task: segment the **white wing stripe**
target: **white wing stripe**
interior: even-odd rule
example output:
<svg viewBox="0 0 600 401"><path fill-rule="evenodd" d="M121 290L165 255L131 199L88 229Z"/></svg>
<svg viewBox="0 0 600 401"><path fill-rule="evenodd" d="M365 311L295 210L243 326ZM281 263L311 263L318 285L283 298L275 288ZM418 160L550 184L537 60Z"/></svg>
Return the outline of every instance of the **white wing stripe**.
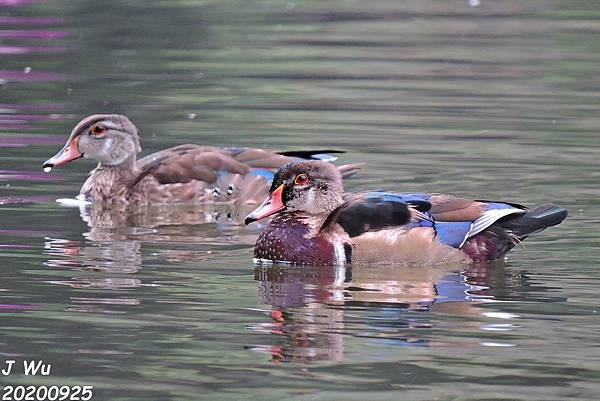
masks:
<svg viewBox="0 0 600 401"><path fill-rule="evenodd" d="M483 212L481 217L474 221L469 231L465 237L465 240L483 231L500 219L511 214L519 214L526 213L521 209L511 208L509 209L502 209L490 210Z"/></svg>

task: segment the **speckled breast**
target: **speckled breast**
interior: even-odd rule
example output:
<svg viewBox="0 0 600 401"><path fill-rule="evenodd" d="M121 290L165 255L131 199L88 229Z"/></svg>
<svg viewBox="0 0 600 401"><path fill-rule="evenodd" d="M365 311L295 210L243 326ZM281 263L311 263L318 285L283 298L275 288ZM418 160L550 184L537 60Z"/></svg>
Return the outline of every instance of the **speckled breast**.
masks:
<svg viewBox="0 0 600 401"><path fill-rule="evenodd" d="M306 224L300 221L292 215L281 215L274 218L260 235L257 240L254 250L254 254L255 258L276 261L284 261L301 264L326 265L336 264L334 245L326 238L319 236L307 238L310 231Z"/></svg>

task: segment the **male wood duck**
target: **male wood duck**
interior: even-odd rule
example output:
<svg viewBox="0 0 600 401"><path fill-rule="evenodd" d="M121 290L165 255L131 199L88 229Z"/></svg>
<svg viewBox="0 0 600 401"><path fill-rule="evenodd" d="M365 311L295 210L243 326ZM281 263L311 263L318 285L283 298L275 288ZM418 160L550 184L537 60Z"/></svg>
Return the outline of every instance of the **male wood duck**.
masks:
<svg viewBox="0 0 600 401"><path fill-rule="evenodd" d="M328 265L348 263L363 264L383 263L388 264L400 263L413 264L465 263L500 259L529 235L560 223L567 217L567 210L551 204L545 204L532 209L513 203L489 201L475 201L442 194L373 192L344 195L340 172L329 164L318 161L303 161L285 165L275 175L268 198L244 220L247 224L275 214L257 240L254 251L255 258L262 260Z"/></svg>
<svg viewBox="0 0 600 401"><path fill-rule="evenodd" d="M81 189L80 193L86 200L94 202L130 204L177 203L228 203L232 202L255 203L267 196L269 185L274 170L294 160L325 158L332 161L336 158L323 153L341 153L337 151L314 151L280 152L251 148L223 148L187 144L165 149L136 161L137 154L142 152L137 128L125 115L91 115L78 123L73 129L64 147L54 156L44 163L43 168L48 172L54 167L82 157L98 160L98 166L93 170ZM361 168L359 164L339 166L342 176L350 176Z"/></svg>

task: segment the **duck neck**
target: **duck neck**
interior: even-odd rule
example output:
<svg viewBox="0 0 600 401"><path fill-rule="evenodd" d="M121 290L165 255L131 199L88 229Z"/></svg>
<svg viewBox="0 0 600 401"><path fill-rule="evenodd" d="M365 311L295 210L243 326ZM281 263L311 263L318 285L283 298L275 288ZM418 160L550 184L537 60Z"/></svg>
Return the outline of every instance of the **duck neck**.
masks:
<svg viewBox="0 0 600 401"><path fill-rule="evenodd" d="M115 163L107 161L100 161L98 168L101 169L105 168L116 169L129 170L133 170L136 162L136 154L132 154L127 156L124 160L118 163Z"/></svg>
<svg viewBox="0 0 600 401"><path fill-rule="evenodd" d="M135 180L138 174L135 170L135 165L131 160L115 165L108 165L101 162L98 165L92 172L82 187L80 193L84 195L88 200L107 202L111 202L120 197L126 198L126 192Z"/></svg>
<svg viewBox="0 0 600 401"><path fill-rule="evenodd" d="M310 231L310 235L311 237L319 234L321 228L326 220L330 214L330 212L326 212L318 214L308 214L304 212L293 212L289 214L292 218L305 225Z"/></svg>

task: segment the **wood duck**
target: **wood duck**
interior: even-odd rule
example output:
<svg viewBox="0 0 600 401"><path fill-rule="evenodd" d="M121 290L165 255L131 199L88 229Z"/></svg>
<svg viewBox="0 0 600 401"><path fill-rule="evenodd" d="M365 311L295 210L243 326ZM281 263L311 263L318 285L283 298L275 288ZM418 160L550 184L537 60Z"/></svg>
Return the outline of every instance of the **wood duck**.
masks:
<svg viewBox="0 0 600 401"><path fill-rule="evenodd" d="M189 144L175 146L136 160L137 154L142 152L137 127L124 115L92 115L80 121L73 129L64 147L42 166L47 173L54 167L82 157L98 160L99 164L90 174L80 191L85 200L94 202L131 204L236 202L255 203L267 196L269 185L274 170L294 160L309 159L326 159L332 161L336 158L323 153L341 153L337 151L314 151L280 152L251 148L222 148ZM357 164L339 166L341 174L347 176L354 174L361 166Z"/></svg>
<svg viewBox="0 0 600 401"><path fill-rule="evenodd" d="M329 164L318 161L302 161L283 166L275 175L268 198L244 220L247 224L275 214L257 240L254 249L254 257L261 260L327 265L348 263L359 264L412 264L465 263L500 259L529 235L560 223L567 217L567 210L551 204L545 204L532 209L513 203L469 200L441 194L375 192L344 195L340 172Z"/></svg>

